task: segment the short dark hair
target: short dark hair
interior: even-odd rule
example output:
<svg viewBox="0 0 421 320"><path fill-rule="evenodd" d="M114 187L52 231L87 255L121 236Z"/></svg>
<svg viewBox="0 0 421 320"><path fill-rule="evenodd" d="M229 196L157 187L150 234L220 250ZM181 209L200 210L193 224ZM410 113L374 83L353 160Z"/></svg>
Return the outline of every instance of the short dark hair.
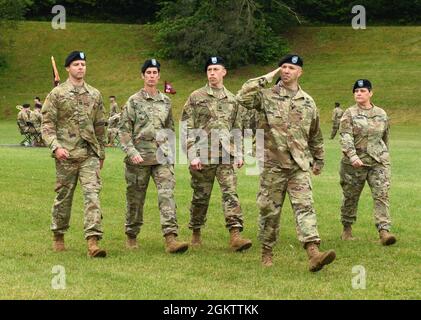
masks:
<svg viewBox="0 0 421 320"><path fill-rule="evenodd" d="M110 98L114 98L115 100L116 96L112 95L108 97Z"/></svg>
<svg viewBox="0 0 421 320"><path fill-rule="evenodd" d="M335 107L339 107L340 105L340 103L339 102L335 102Z"/></svg>
<svg viewBox="0 0 421 320"><path fill-rule="evenodd" d="M29 108L30 106L30 104L26 103L21 106L24 108Z"/></svg>
<svg viewBox="0 0 421 320"><path fill-rule="evenodd" d="M41 99L37 96L33 99L39 100Z"/></svg>

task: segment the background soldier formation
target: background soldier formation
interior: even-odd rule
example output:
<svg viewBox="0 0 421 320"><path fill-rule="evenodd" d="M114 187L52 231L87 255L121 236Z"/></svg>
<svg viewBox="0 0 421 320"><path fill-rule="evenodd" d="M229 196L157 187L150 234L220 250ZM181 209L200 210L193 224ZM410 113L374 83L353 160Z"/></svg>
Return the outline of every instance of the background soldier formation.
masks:
<svg viewBox="0 0 421 320"><path fill-rule="evenodd" d="M335 259L335 251L319 252L320 238L318 233L311 186L311 174L320 174L324 164L324 147L318 112L315 102L297 83L302 74L303 60L298 55L287 55L279 62L279 68L263 76L248 80L236 96L224 87L223 80L227 73L222 57L210 57L206 63L207 84L190 95L182 111L184 149L188 154L193 194L190 211L191 245L198 246L202 244L201 230L204 226L215 176L220 186L226 226L230 233L230 248L234 251L242 251L251 247L252 242L240 236L244 222L237 190L237 179L235 169L243 165L241 130L245 127L264 130L264 160L261 164L260 189L257 202L260 209L259 222L259 237L262 247L262 265L269 267L273 265L273 248L278 239L281 209L287 192L295 215L297 235L308 255L310 271L318 271ZM43 138L51 149L56 162L57 182L57 196L53 204L51 229L54 234L54 251L64 251L64 233L68 230L73 194L78 178L81 182L85 200L85 237L88 241L88 255L92 257L106 257L106 252L98 247L97 242L103 236L99 198L101 183L99 172L104 162L105 128L104 111L101 93L84 82L86 57L83 52L74 51L67 58L65 64L70 79L50 92L43 106L42 132ZM160 63L154 59L145 60L141 70L144 87L129 98L123 109L120 121L110 122L110 130L118 123L118 132L122 149L125 153L126 201L127 205L125 231L127 237L126 246L130 249L138 248L137 237L143 223L143 208L150 176L157 186L161 226L167 253L186 252L189 244L177 240L178 228L174 195L175 184L173 151L168 145L170 137L160 134L165 130L174 131L170 99L156 88L160 78ZM358 199L366 180L370 185L375 203L375 218L382 245L392 244L397 240L390 232L390 220L388 200L388 191L390 184L390 166L388 148L388 122L386 112L370 103L371 83L367 80L358 80L354 86L354 96L357 103L342 116L337 102L333 115L332 139L337 132L337 120L342 118L340 123L341 145L344 156L341 163L341 181L344 197L341 213L344 230L341 237L344 241L353 239L351 225L355 222ZM115 97L111 96L110 119L119 116ZM273 87L266 87L280 71L281 78ZM26 111L22 111L19 118L22 124L26 123ZM249 110L245 119L241 115L243 108ZM205 136L196 135L199 129ZM241 134L236 137L235 128ZM110 136L109 144L115 139Z"/></svg>

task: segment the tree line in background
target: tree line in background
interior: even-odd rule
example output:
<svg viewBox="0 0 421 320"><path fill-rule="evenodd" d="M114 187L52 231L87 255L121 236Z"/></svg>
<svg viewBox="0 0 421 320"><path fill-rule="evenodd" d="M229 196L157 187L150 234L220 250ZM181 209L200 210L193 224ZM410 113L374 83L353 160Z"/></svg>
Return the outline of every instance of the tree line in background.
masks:
<svg viewBox="0 0 421 320"><path fill-rule="evenodd" d="M61 5L65 7L67 21L83 21L151 24L161 49L157 52L159 56L181 60L194 67L200 68L207 56L218 54L225 57L230 68L254 63L266 63L275 59L288 49L281 35L287 27L303 24L350 24L354 14L350 11L354 5L362 5L366 8L368 25L379 23L396 25L405 24L419 24L421 17L421 0L359 0L355 1L343 0L187 0L160 1L146 0L141 1L129 0L0 0L0 69L5 66L4 49L11 40L9 30L14 28L15 21L20 19L37 20L51 20L53 16L51 10L54 5Z"/></svg>
<svg viewBox="0 0 421 320"><path fill-rule="evenodd" d="M367 22L372 23L405 24L419 24L421 19L421 0L286 0L280 1L272 0L253 1L265 6L276 6L280 3L287 5L295 12L303 17L303 21L313 23L348 24L352 17L351 8L356 5L363 5L367 10ZM146 0L24 0L18 2L25 2L27 9L24 17L31 20L49 20L51 15L51 7L57 4L63 5L72 14L68 21L86 19L124 23L137 23L156 22L159 11L169 3L175 3L179 1ZM182 2L188 6L197 4L196 0ZM214 2L211 0L206 0L206 2Z"/></svg>

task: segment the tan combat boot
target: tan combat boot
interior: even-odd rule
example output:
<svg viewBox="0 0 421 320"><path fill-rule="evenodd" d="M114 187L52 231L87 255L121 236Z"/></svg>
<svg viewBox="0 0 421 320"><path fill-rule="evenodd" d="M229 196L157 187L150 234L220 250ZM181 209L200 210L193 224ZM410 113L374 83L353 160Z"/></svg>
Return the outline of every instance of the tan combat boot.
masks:
<svg viewBox="0 0 421 320"><path fill-rule="evenodd" d="M387 230L382 229L382 230L379 231L380 240L381 244L385 246L392 245L396 242L396 237Z"/></svg>
<svg viewBox="0 0 421 320"><path fill-rule="evenodd" d="M191 244L192 246L197 247L201 245L202 244L201 235L201 230L199 229L193 229Z"/></svg>
<svg viewBox="0 0 421 320"><path fill-rule="evenodd" d="M231 249L238 252L249 249L252 245L252 244L251 240L242 238L240 234L240 229L235 227L230 229L230 242L229 244Z"/></svg>
<svg viewBox="0 0 421 320"><path fill-rule="evenodd" d="M273 255L272 248L265 246L263 246L262 249L262 265L265 267L272 267L273 265Z"/></svg>
<svg viewBox="0 0 421 320"><path fill-rule="evenodd" d="M53 239L53 250L57 252L65 251L64 238L64 234L60 234L56 233L58 234L54 234Z"/></svg>
<svg viewBox="0 0 421 320"><path fill-rule="evenodd" d="M306 244L306 249L309 259L309 271L314 272L318 271L322 269L324 265L331 264L329 263L333 262L336 257L335 251L331 250L330 250L326 252L319 252L318 246L315 242L311 242Z"/></svg>
<svg viewBox="0 0 421 320"><path fill-rule="evenodd" d="M355 240L356 238L352 236L352 226L350 225L344 225L343 230L341 237L342 240Z"/></svg>
<svg viewBox="0 0 421 320"><path fill-rule="evenodd" d="M127 250L128 249L134 250L139 248L136 237L137 236L127 235L126 246Z"/></svg>
<svg viewBox="0 0 421 320"><path fill-rule="evenodd" d="M188 243L179 241L176 239L176 235L172 233L165 235L166 247L166 252L169 253L181 253L185 252L188 248Z"/></svg>
<svg viewBox="0 0 421 320"><path fill-rule="evenodd" d="M88 250L88 257L96 257L94 258L102 257L100 258L106 257L106 251L102 249L99 248L97 243L98 239L98 237L96 236L91 236L87 238Z"/></svg>

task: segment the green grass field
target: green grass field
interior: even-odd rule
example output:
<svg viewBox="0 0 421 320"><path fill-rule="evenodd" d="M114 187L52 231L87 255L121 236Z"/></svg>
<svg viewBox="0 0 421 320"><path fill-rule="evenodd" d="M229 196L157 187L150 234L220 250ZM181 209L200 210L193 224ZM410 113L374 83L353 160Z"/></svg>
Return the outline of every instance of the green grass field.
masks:
<svg viewBox="0 0 421 320"><path fill-rule="evenodd" d="M421 227L419 195L421 191L418 173L421 142L417 127L400 126L392 129L392 146L393 174L391 194L391 212L398 241L393 247L382 247L379 243L372 216L372 202L367 186L360 200L358 221L354 229L359 241L345 242L339 240L341 229L339 214L341 195L338 172L340 154L338 141L326 140L327 163L323 175L313 179L315 204L324 249L331 248L336 250L337 260L319 273L313 274L307 271L307 257L296 238L294 220L287 200L282 214L280 240L275 249L274 268L264 269L260 264L260 249L257 240L257 210L255 198L258 187L258 176L245 176L243 168L239 173L239 195L245 218L245 235L253 240L254 246L245 253L231 253L228 249L228 233L225 229L221 207L219 186L215 185L208 214L208 223L203 233L204 241L202 248L188 251L185 255L166 255L160 229L156 189L151 182L145 207L145 224L139 237L140 249L134 252L125 250L124 220L125 210L125 184L123 176L123 151L108 147L105 167L102 172L103 188L101 195L105 234L102 244L110 254L104 261L86 258L86 244L83 238L82 194L79 186L76 191L70 230L66 236L68 251L64 253L55 253L51 251L50 210L54 196L54 165L47 148L0 147L0 161L2 176L0 183L0 205L2 209L0 265L0 298L5 299L421 299L420 277L421 257L419 231ZM191 197L188 171L186 165L177 165L176 170L176 196L181 239L190 239L188 211ZM66 273L66 290L55 290L51 288L52 268L56 265L64 266ZM364 266L367 276L365 290L352 289L352 268L358 265ZM19 141L19 136L10 134L14 129L14 122L2 122L0 144ZM328 135L329 127L324 127L324 136Z"/></svg>
<svg viewBox="0 0 421 320"><path fill-rule="evenodd" d="M166 254L160 228L155 185L151 183L145 207L145 223L140 236L140 251L128 252L125 248L124 222L125 210L125 191L123 151L108 147L105 167L102 172L103 188L101 195L105 234L103 244L110 256L103 261L86 258L86 244L83 238L83 210L81 190L76 188L71 226L66 238L68 252L58 254L51 251L50 211L54 196L55 173L53 161L46 148L0 147L0 204L2 215L0 226L0 299L421 299L421 240L419 236L421 227L421 186L419 179L421 141L419 79L421 75L421 27L371 27L363 31L355 31L350 27L306 27L287 31L290 49L301 54L305 60L303 88L314 97L320 109L325 137L329 136L330 112L336 100L348 107L352 102L351 88L357 77L372 79L375 89L374 103L385 108L392 120L392 136L391 141L392 167L391 213L398 242L392 248L379 245L372 214L372 202L368 187L364 191L360 201L358 221L354 229L359 240L351 243L339 240L342 227L339 221L341 194L338 174L340 153L338 141L326 140L326 166L322 176L313 178L314 195L323 249L334 248L337 253L337 260L319 273L308 273L307 257L296 238L293 215L287 199L282 215L280 240L275 250L274 267L266 270L260 266L260 247L257 241L257 224L258 212L255 199L258 188L258 176L245 176L244 169L239 171L239 195L245 218L245 235L253 240L254 246L246 253L236 254L228 250L229 235L224 226L219 187L215 186L209 210L207 227L203 231L204 243L202 248L175 256ZM139 66L154 50L153 37L145 26L126 25L69 23L66 30L53 30L48 22L24 22L16 32L14 45L8 49L9 68L0 72L0 145L17 143L21 140L16 127L16 104L29 103L36 94L43 98L51 89L50 55L55 56L63 80L65 75L62 63L68 53L76 49L85 50L88 58L88 82L100 89L104 96L117 95L120 105L140 87ZM205 75L192 71L177 62L161 60L163 66L161 79L171 81L178 93L172 97L175 118L179 118L183 104L190 92L205 84ZM176 165L176 197L181 240L189 240L190 232L187 228L191 195L189 174L186 165ZM269 66L251 66L228 72L226 86L235 93L246 79L266 73L276 66L276 62ZM352 267L362 265L367 273L366 290L352 289ZM53 290L51 284L53 278L52 267L62 265L66 271L66 290Z"/></svg>

